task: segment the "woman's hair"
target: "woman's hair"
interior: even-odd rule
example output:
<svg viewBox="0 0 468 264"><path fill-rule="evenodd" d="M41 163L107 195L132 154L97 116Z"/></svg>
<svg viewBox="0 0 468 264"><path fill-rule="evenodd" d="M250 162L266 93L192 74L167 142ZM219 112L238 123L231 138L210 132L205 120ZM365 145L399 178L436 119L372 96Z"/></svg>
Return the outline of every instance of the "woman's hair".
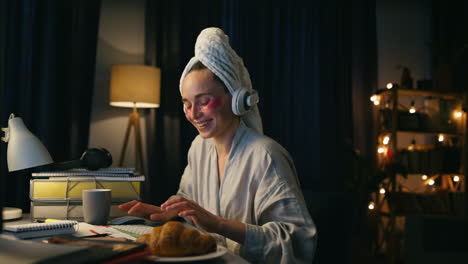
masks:
<svg viewBox="0 0 468 264"><path fill-rule="evenodd" d="M197 61L192 67L190 70L187 74L193 71L195 71L207 69L209 70L201 61ZM220 83L223 87L226 93L230 93L229 92L223 81L215 74L212 71L213 79L214 80ZM210 71L211 73L211 70Z"/></svg>

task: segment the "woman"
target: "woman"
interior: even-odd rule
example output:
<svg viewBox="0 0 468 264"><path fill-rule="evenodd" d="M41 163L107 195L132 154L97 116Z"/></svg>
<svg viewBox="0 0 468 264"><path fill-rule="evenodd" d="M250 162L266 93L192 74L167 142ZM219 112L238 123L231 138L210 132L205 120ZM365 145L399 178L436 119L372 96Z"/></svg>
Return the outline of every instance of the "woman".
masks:
<svg viewBox="0 0 468 264"><path fill-rule="evenodd" d="M187 120L195 126L199 134L194 140L188 154L188 164L182 177L178 194L169 199L159 207L134 201L123 204L119 208L131 214L148 216L155 221L166 221L178 216L183 217L208 232L218 234L218 243L223 243L232 251L253 262L282 263L311 263L315 251L316 233L314 224L306 208L300 189L292 159L286 150L273 140L263 135L260 116L256 104L258 99L251 85L250 78L241 58L230 48L228 38L220 28L207 28L199 34L195 47L195 56L188 63L181 77L180 88L184 110Z"/></svg>

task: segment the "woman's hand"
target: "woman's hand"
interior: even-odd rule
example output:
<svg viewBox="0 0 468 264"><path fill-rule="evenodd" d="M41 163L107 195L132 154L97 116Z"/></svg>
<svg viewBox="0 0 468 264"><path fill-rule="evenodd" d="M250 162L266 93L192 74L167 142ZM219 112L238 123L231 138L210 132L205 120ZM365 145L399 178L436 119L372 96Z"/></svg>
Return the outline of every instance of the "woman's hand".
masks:
<svg viewBox="0 0 468 264"><path fill-rule="evenodd" d="M152 205L135 200L119 205L117 208L128 213L129 214L149 218L154 221L159 221L164 222L168 221L177 216L177 211L162 210L159 206Z"/></svg>
<svg viewBox="0 0 468 264"><path fill-rule="evenodd" d="M183 217L187 217L191 219L196 225L204 229L205 231L215 233L219 233L219 228L221 220L221 217L215 215L206 210L197 204L195 201L186 199L186 198L179 196L174 196L161 205L161 209L168 212L175 211L179 211L178 216Z"/></svg>

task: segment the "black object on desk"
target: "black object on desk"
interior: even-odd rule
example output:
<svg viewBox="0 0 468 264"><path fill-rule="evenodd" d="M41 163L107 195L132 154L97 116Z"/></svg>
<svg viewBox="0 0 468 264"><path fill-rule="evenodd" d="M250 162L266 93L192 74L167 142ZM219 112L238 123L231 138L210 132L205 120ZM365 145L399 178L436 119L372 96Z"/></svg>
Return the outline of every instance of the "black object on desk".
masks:
<svg viewBox="0 0 468 264"><path fill-rule="evenodd" d="M82 246L87 248L86 251L76 253L81 260L79 263L87 262L97 263L103 261L107 261L138 252L146 249L146 244L131 242L104 240L95 240L83 238L78 238L70 236L58 236L42 241L50 244L57 244L77 246ZM53 259L58 261L56 263L69 263L68 259L76 256L59 256Z"/></svg>
<svg viewBox="0 0 468 264"><path fill-rule="evenodd" d="M110 222L111 225L125 225L140 224L144 224L146 223L146 219L139 217L128 215L126 216L118 217L114 219L113 218Z"/></svg>

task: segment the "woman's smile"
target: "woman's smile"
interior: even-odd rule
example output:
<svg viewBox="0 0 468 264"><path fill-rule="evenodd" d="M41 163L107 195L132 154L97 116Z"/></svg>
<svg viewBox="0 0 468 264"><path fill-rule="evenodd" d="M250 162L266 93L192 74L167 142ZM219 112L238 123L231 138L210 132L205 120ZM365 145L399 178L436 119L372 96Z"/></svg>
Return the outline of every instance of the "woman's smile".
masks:
<svg viewBox="0 0 468 264"><path fill-rule="evenodd" d="M182 101L184 105L184 110L187 120L193 124L203 138L222 138L229 134L233 134L238 124L238 118L232 112L230 102L231 98L229 93L226 92L224 86L213 78L213 73L206 69L190 72L183 81L181 93L182 93Z"/></svg>

